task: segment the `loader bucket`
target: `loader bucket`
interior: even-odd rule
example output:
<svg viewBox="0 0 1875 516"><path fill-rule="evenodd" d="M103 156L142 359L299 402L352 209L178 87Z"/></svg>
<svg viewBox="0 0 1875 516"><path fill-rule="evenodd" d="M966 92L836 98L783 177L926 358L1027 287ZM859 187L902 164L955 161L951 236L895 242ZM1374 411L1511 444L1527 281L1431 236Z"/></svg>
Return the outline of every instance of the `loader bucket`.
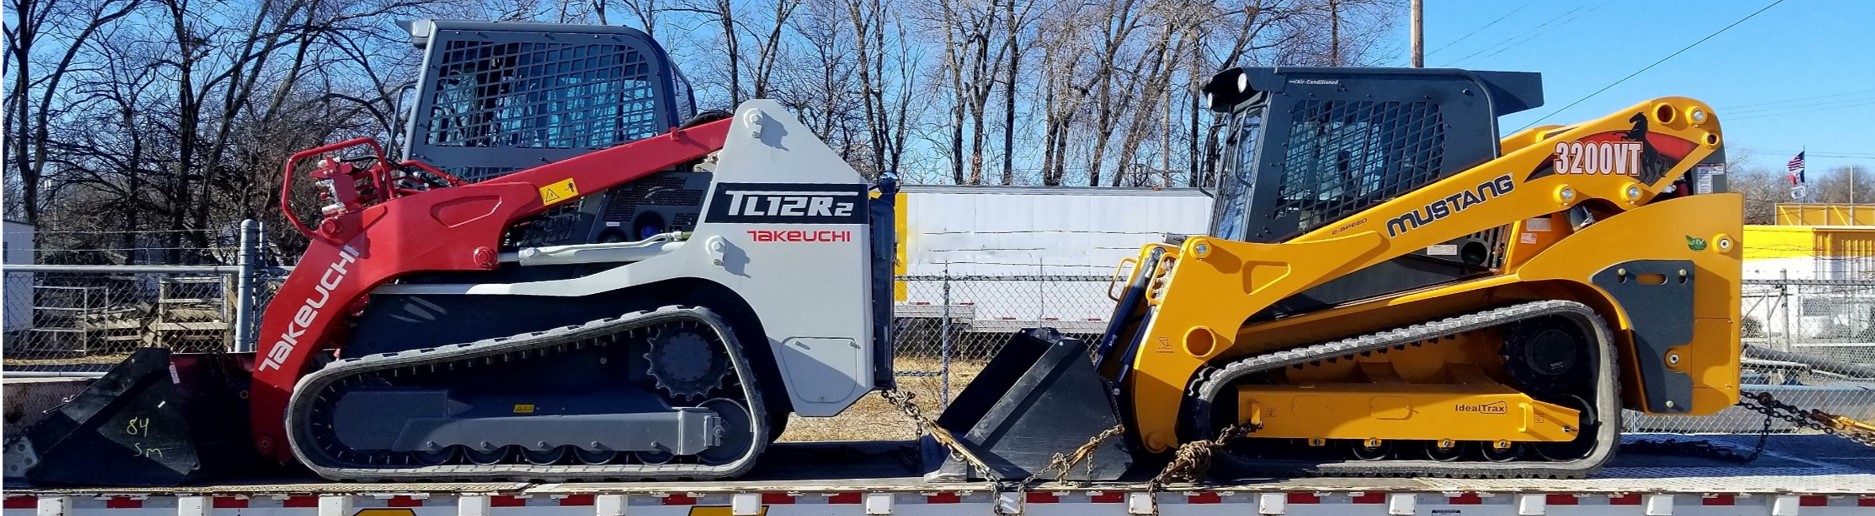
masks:
<svg viewBox="0 0 1875 516"><path fill-rule="evenodd" d="M175 361L167 349L147 348L138 350L71 400L6 444L5 475L38 486L175 486L206 477L210 472L238 464L245 456L247 419L244 404L239 402L240 375L230 375L225 357L218 355L177 355Z"/></svg>
<svg viewBox="0 0 1875 516"><path fill-rule="evenodd" d="M1017 332L940 416L936 422L973 456L989 467L990 480L1022 480L1044 471L1056 455L1070 456L1096 436L1120 424L1106 386L1090 360L1088 344L1046 327ZM1116 436L1105 441L1067 472L1065 480L1116 480L1130 468L1133 461L1122 439ZM984 473L977 472L925 437L927 479L935 481L967 481ZM1060 471L1048 471L1044 478L1053 479Z"/></svg>

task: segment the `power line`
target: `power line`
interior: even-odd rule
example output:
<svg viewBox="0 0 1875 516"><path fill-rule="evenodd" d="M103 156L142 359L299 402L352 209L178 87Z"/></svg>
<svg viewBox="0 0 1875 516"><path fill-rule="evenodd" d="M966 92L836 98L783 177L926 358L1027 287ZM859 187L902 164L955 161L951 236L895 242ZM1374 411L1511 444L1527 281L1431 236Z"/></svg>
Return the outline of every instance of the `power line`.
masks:
<svg viewBox="0 0 1875 516"><path fill-rule="evenodd" d="M1602 93L1678 55L1706 41L1711 39L1785 1L1786 0L1775 0L1770 4L1678 50L1673 53L1654 62L1567 105L1531 122L1517 131L1530 128L1541 122L1586 100Z"/></svg>
<svg viewBox="0 0 1875 516"><path fill-rule="evenodd" d="M1480 60L1487 60L1495 56L1514 49L1525 48L1525 44L1546 35L1541 31L1533 30L1523 38L1507 44L1493 47L1495 50L1481 56L1476 59ZM1562 29L1585 17L1589 16L1606 6L1613 1L1609 0L1593 6L1579 13L1560 20L1560 23L1552 31ZM1467 62L1472 61L1468 57Z"/></svg>
<svg viewBox="0 0 1875 516"><path fill-rule="evenodd" d="M1754 112L1741 116L1733 116L1728 119L1734 121L1777 117L1793 114L1807 113L1853 107L1875 105L1875 100L1867 100L1854 103L1830 105L1821 105L1806 107Z"/></svg>
<svg viewBox="0 0 1875 516"><path fill-rule="evenodd" d="M1820 107L1824 108L1865 104L1871 102L1875 102L1875 97L1868 98L1851 98L1831 100L1818 102L1814 101L1775 106L1764 106L1751 108L1733 109L1727 109L1716 114L1727 115L1735 117L1741 115L1753 115L1763 113L1773 113L1797 109L1808 109Z"/></svg>
<svg viewBox="0 0 1875 516"><path fill-rule="evenodd" d="M1729 110L1751 110L1766 106L1776 105L1823 99L1830 99L1849 96L1859 96L1875 94L1875 90L1860 90L1855 91L1808 97L1762 102L1723 106L1725 108Z"/></svg>
<svg viewBox="0 0 1875 516"><path fill-rule="evenodd" d="M1816 151L1780 149L1772 149L1753 147L1728 147L1742 152L1751 153L1788 154L1794 155L1799 152L1805 152L1808 157L1816 157L1858 159L1875 159L1875 153L1844 152Z"/></svg>
<svg viewBox="0 0 1875 516"><path fill-rule="evenodd" d="M1457 66L1473 58L1486 53L1513 47L1522 42L1527 41L1536 35L1540 35L1543 28L1559 22L1566 24L1575 19L1571 16L1583 10L1584 6L1578 5L1573 9L1551 18L1533 28L1505 38L1471 54L1453 61L1452 65Z"/></svg>
<svg viewBox="0 0 1875 516"><path fill-rule="evenodd" d="M1501 16L1482 26L1477 28L1455 40L1446 43L1437 48L1432 50L1425 55L1429 56L1437 53L1441 50L1448 48L1469 38L1493 26L1507 18L1528 7L1533 4L1526 3Z"/></svg>

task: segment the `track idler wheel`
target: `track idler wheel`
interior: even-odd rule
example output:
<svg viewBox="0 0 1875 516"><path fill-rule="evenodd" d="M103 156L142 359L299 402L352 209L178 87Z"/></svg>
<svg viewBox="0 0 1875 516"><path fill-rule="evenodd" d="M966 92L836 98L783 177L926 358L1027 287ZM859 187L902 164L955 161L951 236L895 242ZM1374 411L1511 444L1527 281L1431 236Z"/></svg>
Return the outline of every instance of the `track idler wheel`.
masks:
<svg viewBox="0 0 1875 516"><path fill-rule="evenodd" d="M1579 459L1588 456L1595 446L1594 437L1598 429L1599 414L1596 414L1592 405L1581 397L1570 395L1563 398L1557 403L1577 411L1581 414L1580 421L1584 423L1576 430L1576 439L1564 442L1545 442L1532 444L1531 449L1539 456L1550 461L1563 461Z"/></svg>
<svg viewBox="0 0 1875 516"><path fill-rule="evenodd" d="M412 461L418 464L432 466L449 464L453 462L457 455L457 450L452 447L446 447L439 450L424 452L412 452L410 455Z"/></svg>
<svg viewBox="0 0 1875 516"><path fill-rule="evenodd" d="M1357 459L1370 461L1387 459L1393 453L1393 443L1389 441L1383 441L1376 438L1364 441L1349 441L1347 446L1349 455Z"/></svg>
<svg viewBox="0 0 1875 516"><path fill-rule="evenodd" d="M1424 443L1424 454L1428 459L1443 462L1453 462L1461 460L1465 456L1463 443L1459 443L1448 440L1442 441L1432 441Z"/></svg>
<svg viewBox="0 0 1875 516"><path fill-rule="evenodd" d="M565 446L559 446L542 451L538 450L526 449L521 449L521 455L523 459L532 464L539 465L549 465L559 463L571 455L571 447Z"/></svg>
<svg viewBox="0 0 1875 516"><path fill-rule="evenodd" d="M580 463L587 464L606 464L613 463L619 460L623 454L620 452L612 450L592 450L581 448L574 451L574 456Z"/></svg>
<svg viewBox="0 0 1875 516"><path fill-rule="evenodd" d="M497 447L492 449L462 449L462 455L469 463L481 465L486 465L499 464L505 461L513 451L506 447Z"/></svg>
<svg viewBox="0 0 1875 516"><path fill-rule="evenodd" d="M754 443L752 419L748 410L743 404L727 398L716 398L701 403L700 407L709 409L716 414L721 422L720 443L698 454L699 461L705 464L716 465L728 463L743 455Z"/></svg>
<svg viewBox="0 0 1875 516"><path fill-rule="evenodd" d="M1522 457L1524 449L1523 443L1509 442L1487 443L1480 443L1479 448L1484 459L1491 462L1513 462Z"/></svg>
<svg viewBox="0 0 1875 516"><path fill-rule="evenodd" d="M660 465L670 463L675 457L675 455L664 451L637 451L633 453L633 458L640 463L652 465Z"/></svg>

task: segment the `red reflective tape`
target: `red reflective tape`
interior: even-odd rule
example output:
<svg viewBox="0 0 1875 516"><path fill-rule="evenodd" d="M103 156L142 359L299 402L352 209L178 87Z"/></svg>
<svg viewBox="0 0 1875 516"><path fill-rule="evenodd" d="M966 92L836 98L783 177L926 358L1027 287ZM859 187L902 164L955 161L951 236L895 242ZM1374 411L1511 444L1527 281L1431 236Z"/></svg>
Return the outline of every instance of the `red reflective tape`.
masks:
<svg viewBox="0 0 1875 516"><path fill-rule="evenodd" d="M1875 497L1863 497L1858 500L1858 507L1875 507Z"/></svg>
<svg viewBox="0 0 1875 516"><path fill-rule="evenodd" d="M1200 493L1194 493L1188 496L1187 503L1192 504L1212 504L1221 503L1221 495L1215 492L1202 492Z"/></svg>
<svg viewBox="0 0 1875 516"><path fill-rule="evenodd" d="M293 496L284 499L282 505L287 508L308 508L317 507L318 497L314 496Z"/></svg>
<svg viewBox="0 0 1875 516"><path fill-rule="evenodd" d="M212 508L221 509L237 509L249 507L249 500L245 498L230 496L217 496L212 498L211 503Z"/></svg>
<svg viewBox="0 0 1875 516"><path fill-rule="evenodd" d="M120 496L110 498L106 501L105 508L118 509L135 509L143 507L143 500Z"/></svg>
<svg viewBox="0 0 1875 516"><path fill-rule="evenodd" d="M1546 504L1551 505L1579 505L1579 500L1577 496L1566 494L1550 494L1546 496Z"/></svg>
<svg viewBox="0 0 1875 516"><path fill-rule="evenodd" d="M662 505L693 505L697 503L698 499L684 494L670 494L662 499Z"/></svg>
<svg viewBox="0 0 1875 516"><path fill-rule="evenodd" d="M423 506L423 500L406 495L396 495L386 501L386 507L419 507Z"/></svg>
<svg viewBox="0 0 1875 516"><path fill-rule="evenodd" d="M927 503L938 504L952 504L961 502L961 496L953 492L941 492L927 496Z"/></svg>
<svg viewBox="0 0 1875 516"><path fill-rule="evenodd" d="M795 498L787 493L781 492L766 492L761 494L761 503L765 505L791 504L795 504Z"/></svg>
<svg viewBox="0 0 1875 516"><path fill-rule="evenodd" d="M1090 496L1091 503L1124 503L1125 494L1121 492L1100 492Z"/></svg>
<svg viewBox="0 0 1875 516"><path fill-rule="evenodd" d="M490 507L520 507L526 505L526 499L518 496L508 495L497 495L489 497L489 503Z"/></svg>
<svg viewBox="0 0 1875 516"><path fill-rule="evenodd" d="M1287 503L1292 504L1319 504L1321 500L1320 496L1312 493L1296 492L1287 493Z"/></svg>
<svg viewBox="0 0 1875 516"><path fill-rule="evenodd" d="M1483 503L1482 497L1475 493L1467 493L1456 496L1448 497L1448 504L1455 505L1479 505Z"/></svg>
<svg viewBox="0 0 1875 516"><path fill-rule="evenodd" d="M1375 504L1384 503L1385 497L1383 493L1362 493L1362 494L1351 497L1351 502L1359 504Z"/></svg>
<svg viewBox="0 0 1875 516"><path fill-rule="evenodd" d="M1721 494L1702 498L1702 505L1711 506L1730 506L1735 505L1735 496L1727 494Z"/></svg>
<svg viewBox="0 0 1875 516"><path fill-rule="evenodd" d="M561 506L591 506L595 504L595 496L591 494L577 494L575 495L569 495L560 499L558 504Z"/></svg>
<svg viewBox="0 0 1875 516"><path fill-rule="evenodd" d="M1812 507L1819 506L1827 506L1827 497L1822 495L1807 495L1800 497L1800 506Z"/></svg>
<svg viewBox="0 0 1875 516"><path fill-rule="evenodd" d="M1060 500L1059 496L1050 492L1028 492L1026 495L1026 503L1058 503Z"/></svg>
<svg viewBox="0 0 1875 516"><path fill-rule="evenodd" d="M859 492L848 492L835 494L828 497L828 504L857 504L861 503L861 497Z"/></svg>
<svg viewBox="0 0 1875 516"><path fill-rule="evenodd" d="M1629 494L1617 497L1611 497L1609 501L1610 505L1641 505L1641 496L1638 492Z"/></svg>
<svg viewBox="0 0 1875 516"><path fill-rule="evenodd" d="M13 496L5 498L4 505L4 509L33 509L37 507L37 498L33 496Z"/></svg>

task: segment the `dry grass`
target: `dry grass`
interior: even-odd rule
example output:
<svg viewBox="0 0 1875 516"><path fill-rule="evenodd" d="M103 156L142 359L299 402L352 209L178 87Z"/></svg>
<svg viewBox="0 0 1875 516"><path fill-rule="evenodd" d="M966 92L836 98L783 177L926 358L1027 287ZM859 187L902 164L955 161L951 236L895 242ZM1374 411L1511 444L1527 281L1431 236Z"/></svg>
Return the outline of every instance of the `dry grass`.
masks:
<svg viewBox="0 0 1875 516"><path fill-rule="evenodd" d="M62 366L108 364L116 364L129 357L130 353L126 352L90 355L74 355L56 358L21 358L8 355L3 362L8 369L37 366Z"/></svg>
<svg viewBox="0 0 1875 516"><path fill-rule="evenodd" d="M870 393L836 416L825 418L807 418L791 416L788 428L779 440L798 442L904 440L915 439L918 433L916 424L876 393ZM927 417L936 418L940 411L938 400L942 391L942 379L937 377L899 377L899 390L913 394L913 400ZM983 369L985 362L952 360L950 371L950 396L954 399L968 383ZM901 357L894 362L896 371L939 371L942 363L936 359L917 357Z"/></svg>

